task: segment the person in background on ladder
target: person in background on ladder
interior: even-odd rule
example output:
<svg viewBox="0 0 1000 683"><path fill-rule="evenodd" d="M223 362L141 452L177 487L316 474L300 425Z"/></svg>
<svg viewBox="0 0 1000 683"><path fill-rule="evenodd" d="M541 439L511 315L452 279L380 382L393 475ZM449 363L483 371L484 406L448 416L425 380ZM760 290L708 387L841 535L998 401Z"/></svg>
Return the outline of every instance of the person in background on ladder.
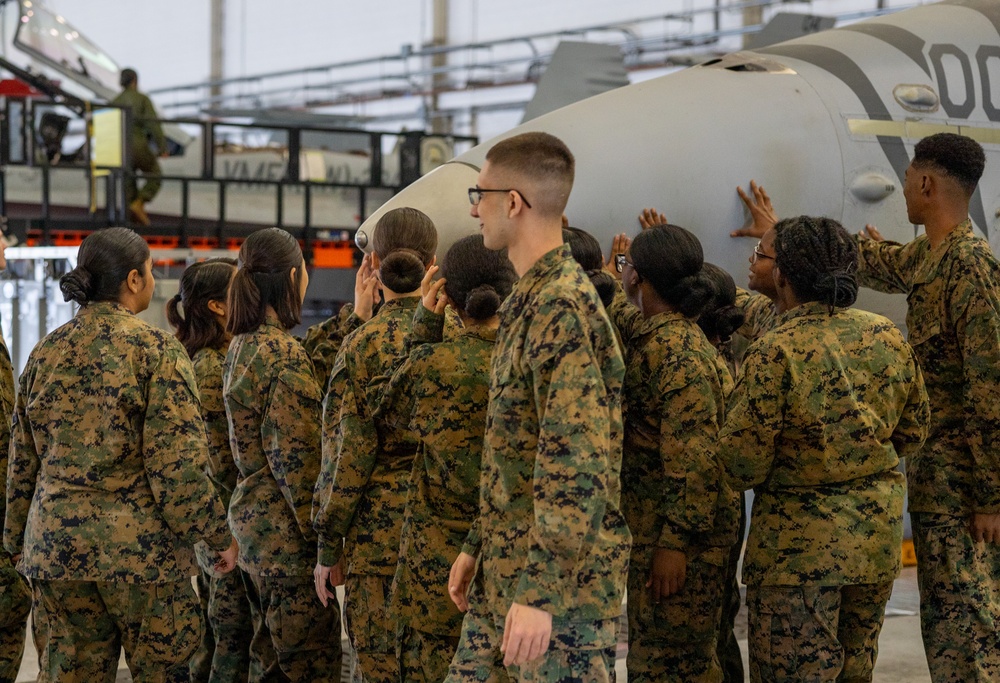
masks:
<svg viewBox="0 0 1000 683"><path fill-rule="evenodd" d="M129 109L131 114L128 130L130 151L127 164L131 172L126 180L126 197L131 217L144 226L149 226L151 223L144 206L155 197L161 186L161 171L156 155L150 147L151 138L161 158L168 156L166 140L155 110L149 97L138 90L138 74L133 68L122 69L120 80L123 91L112 100L110 104ZM136 171L141 171L145 181L141 189L138 188Z"/></svg>

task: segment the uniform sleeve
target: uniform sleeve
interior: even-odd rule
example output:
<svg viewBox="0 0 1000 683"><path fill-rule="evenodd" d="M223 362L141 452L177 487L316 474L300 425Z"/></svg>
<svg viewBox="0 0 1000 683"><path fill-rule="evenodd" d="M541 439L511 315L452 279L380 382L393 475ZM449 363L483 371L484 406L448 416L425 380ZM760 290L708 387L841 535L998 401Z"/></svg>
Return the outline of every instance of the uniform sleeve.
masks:
<svg viewBox="0 0 1000 683"><path fill-rule="evenodd" d="M955 279L950 294L949 305L963 359L965 432L972 453L977 513L1000 513L1000 403L995 395L1000 384L1000 303L997 285L978 267Z"/></svg>
<svg viewBox="0 0 1000 683"><path fill-rule="evenodd" d="M201 417L193 368L178 343L178 352L167 351L163 354L148 384L146 414L143 422L142 449L145 472L155 501L167 525L176 536L193 544L203 539L213 550L224 550L229 547L231 540L226 514L218 495L207 478L208 444L204 424Z"/></svg>
<svg viewBox="0 0 1000 683"><path fill-rule="evenodd" d="M785 367L782 356L778 350L757 342L748 352L741 367L735 388L726 413L727 417L719 436L718 456L730 484L734 490L741 491L754 488L766 480L771 470L775 453L775 441L782 428L787 383L784 379Z"/></svg>
<svg viewBox="0 0 1000 683"><path fill-rule="evenodd" d="M146 128L152 137L157 147L158 152L162 154L168 151L166 140L158 115L151 101L147 96L143 95L141 114L136 113L144 122Z"/></svg>
<svg viewBox="0 0 1000 683"><path fill-rule="evenodd" d="M348 303L341 307L337 314L322 322L308 328L302 344L313 363L317 382L322 391L326 388L334 362L345 337L364 323L355 313L353 304Z"/></svg>
<svg viewBox="0 0 1000 683"><path fill-rule="evenodd" d="M735 305L743 311L745 318L744 323L736 332L748 340L754 341L768 332L774 326L775 313L774 302L764 295L750 292L741 288L737 288L737 294Z"/></svg>
<svg viewBox="0 0 1000 683"><path fill-rule="evenodd" d="M318 537L318 563L324 566L332 566L338 562L343 551L342 544L352 525L356 511L376 465L378 442L374 421L368 412L364 387L357 386L353 378L354 354L347 354L343 347L335 362L323 408L322 461L320 476L315 487L313 506L313 524Z"/></svg>
<svg viewBox="0 0 1000 683"><path fill-rule="evenodd" d="M859 255L859 266L858 270L859 282L862 286L885 293L909 293L910 281L909 249L895 242L874 240L856 236Z"/></svg>
<svg viewBox="0 0 1000 683"><path fill-rule="evenodd" d="M445 322L445 317L427 309L421 304L416 309L410 334L406 337L402 353L394 359L387 373L372 380L367 390L377 404L376 417L393 429L408 430L420 399L417 392L422 377L427 368L427 357L431 350L429 345L442 341Z"/></svg>
<svg viewBox="0 0 1000 683"><path fill-rule="evenodd" d="M206 428L209 446L208 472L211 479L218 489L223 492L222 496L224 505L235 489L238 477L238 471L232 453L229 437L229 432L223 397L222 368L221 362L213 362L206 359L203 363L196 365L202 417Z"/></svg>
<svg viewBox="0 0 1000 683"><path fill-rule="evenodd" d="M899 458L906 458L917 453L923 445L929 433L930 413L929 401L924 382L922 373L910 347L903 342L904 347L909 355L910 363L914 372L907 401L891 437L891 441Z"/></svg>
<svg viewBox="0 0 1000 683"><path fill-rule="evenodd" d="M28 382L31 375L31 361L21 375L19 389L15 400L9 448L9 460L5 469L6 479L6 513L4 525L4 546L10 554L17 555L22 552L24 536L30 504L34 494L40 463L29 421L26 416L26 397L28 393Z"/></svg>
<svg viewBox="0 0 1000 683"><path fill-rule="evenodd" d="M278 487L295 518L300 531L305 539L315 539L311 518L313 491L317 476L321 445L320 427L321 393L309 366L309 362L303 358L304 367L289 366L279 373L261 423L261 436L265 455Z"/></svg>
<svg viewBox="0 0 1000 683"><path fill-rule="evenodd" d="M657 546L682 552L695 542L698 534L712 532L720 487L720 474L715 452L715 443L719 433L718 408L712 387L700 365L688 359L679 359L659 367L658 395L662 396L660 442L663 493L659 514L664 523Z"/></svg>
<svg viewBox="0 0 1000 683"><path fill-rule="evenodd" d="M608 316L617 329L625 346L635 335L637 330L644 320L640 311L628 301L619 284L612 302L607 310Z"/></svg>
<svg viewBox="0 0 1000 683"><path fill-rule="evenodd" d="M601 363L590 343L590 336L581 313L567 302L555 301L540 308L528 331L524 355L531 376L538 419L538 437L533 474L534 522L529 533L527 559L512 601L561 614L571 606L563 604L563 596L569 593L562 583L591 551L595 541L595 531L601 528L609 496L609 477L616 475L611 462L609 403L600 369Z"/></svg>
<svg viewBox="0 0 1000 683"><path fill-rule="evenodd" d="M6 507L6 479L11 439L11 420L14 410L15 391L12 364L5 345L0 337L0 487L0 520L4 519ZM0 555L4 555L1 550Z"/></svg>
<svg viewBox="0 0 1000 683"><path fill-rule="evenodd" d="M468 532L461 551L474 557L478 557L481 549L482 539L482 523L478 516L473 521Z"/></svg>

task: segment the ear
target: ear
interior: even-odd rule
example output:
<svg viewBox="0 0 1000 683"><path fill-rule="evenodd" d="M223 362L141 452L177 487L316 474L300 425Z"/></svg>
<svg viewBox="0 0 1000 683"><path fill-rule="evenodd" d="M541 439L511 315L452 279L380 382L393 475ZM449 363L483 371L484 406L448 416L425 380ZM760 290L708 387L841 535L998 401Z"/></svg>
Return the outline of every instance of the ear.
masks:
<svg viewBox="0 0 1000 683"><path fill-rule="evenodd" d="M292 267L290 270L290 277L292 284L296 284L297 267Z"/></svg>
<svg viewBox="0 0 1000 683"><path fill-rule="evenodd" d="M217 316L222 317L226 317L226 307L225 303L217 300L212 299L208 301L207 306L208 310Z"/></svg>
<svg viewBox="0 0 1000 683"><path fill-rule="evenodd" d="M507 195L508 218L512 218L520 214L523 208L523 200L518 192L510 191Z"/></svg>
<svg viewBox="0 0 1000 683"><path fill-rule="evenodd" d="M133 269L129 273L126 279L126 283L129 290L132 294L137 294L143 290L144 286L144 275L137 269Z"/></svg>
<svg viewBox="0 0 1000 683"><path fill-rule="evenodd" d="M772 273L773 280L776 286L783 289L788 287L788 283L786 278L782 273L779 267L775 264L773 268Z"/></svg>
<svg viewBox="0 0 1000 683"><path fill-rule="evenodd" d="M380 260L376 253L373 250L370 254L370 262L372 270L376 271L380 269Z"/></svg>

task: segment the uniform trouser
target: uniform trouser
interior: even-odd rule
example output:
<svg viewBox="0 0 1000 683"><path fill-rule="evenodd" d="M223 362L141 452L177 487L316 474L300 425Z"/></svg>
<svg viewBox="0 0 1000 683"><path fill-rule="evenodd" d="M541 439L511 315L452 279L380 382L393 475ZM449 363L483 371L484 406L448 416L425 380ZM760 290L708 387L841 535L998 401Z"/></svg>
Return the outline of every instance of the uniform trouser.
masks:
<svg viewBox="0 0 1000 683"><path fill-rule="evenodd" d="M459 636L433 634L415 629L409 626L404 626L399 629L397 644L397 655L400 665L400 679L406 683L439 683L445 679L459 642Z"/></svg>
<svg viewBox="0 0 1000 683"><path fill-rule="evenodd" d="M250 667L249 682L306 681L317 683L339 683L341 677L342 649L340 638L340 607L336 598L324 609L316 595L312 576L266 577L246 573L244 577L254 631L250 646Z"/></svg>
<svg viewBox="0 0 1000 683"><path fill-rule="evenodd" d="M878 639L893 581L883 583L836 586L748 586L750 683L832 682L847 683L870 682L878 651Z"/></svg>
<svg viewBox="0 0 1000 683"><path fill-rule="evenodd" d="M249 646L253 636L253 628L249 602L241 570L237 569L218 578L202 571L197 580L204 630L203 638L190 663L190 683L212 683L247 682L250 658Z"/></svg>
<svg viewBox="0 0 1000 683"><path fill-rule="evenodd" d="M922 638L932 679L935 683L950 682L976 683L987 681L1000 681L1000 545L974 542L968 528L969 518L925 513L911 513L914 545L917 558Z"/></svg>
<svg viewBox="0 0 1000 683"><path fill-rule="evenodd" d="M651 557L649 553L634 553L630 566L628 582L628 603L629 649L626 663L629 683L647 683L671 681L697 683L719 683L724 679L717 652L718 637L722 614L722 596L726 582L726 569L696 558L688 558L685 582L681 590L654 603L650 591L646 586L649 575Z"/></svg>
<svg viewBox="0 0 1000 683"><path fill-rule="evenodd" d="M735 623L742 603L738 575L739 562L743 547L743 541L746 525L746 512L745 491L741 495L738 541L731 548L725 569L725 582L722 595L722 617L717 650L723 673L723 683L743 683L745 675L742 657L735 631Z"/></svg>
<svg viewBox="0 0 1000 683"><path fill-rule="evenodd" d="M446 683L474 682L499 683L516 682L553 683L565 681L576 683L613 683L615 679L616 642L618 619L587 622L569 622L553 618L552 635L547 652L533 661L521 666L504 667L500 648L506 615L497 616L483 613L476 604L471 604L463 622L462 633L455 656L450 666Z"/></svg>
<svg viewBox="0 0 1000 683"><path fill-rule="evenodd" d="M131 167L132 172L128 177L125 184L126 198L129 204L137 199L145 203L151 202L160 189L162 172L156 155L149 149L148 144L137 144L138 141L134 141L132 150ZM136 175L136 171L141 171L144 182L143 187L139 189Z"/></svg>
<svg viewBox="0 0 1000 683"><path fill-rule="evenodd" d="M27 582L11 565L0 567L0 683L13 683L18 672L24 648L27 620L31 607L31 591Z"/></svg>
<svg viewBox="0 0 1000 683"><path fill-rule="evenodd" d="M189 579L161 584L93 581L34 580L32 584L34 607L33 623L39 648L39 683L98 683L115 681L120 652L123 647L127 663L135 683L179 683L188 681L187 663L202 636L197 597Z"/></svg>
<svg viewBox="0 0 1000 683"><path fill-rule="evenodd" d="M398 683L400 674L399 662L396 655L396 625L390 614L389 598L393 575L349 574L345 583L345 605L346 629L356 656L355 682L362 679L367 683Z"/></svg>

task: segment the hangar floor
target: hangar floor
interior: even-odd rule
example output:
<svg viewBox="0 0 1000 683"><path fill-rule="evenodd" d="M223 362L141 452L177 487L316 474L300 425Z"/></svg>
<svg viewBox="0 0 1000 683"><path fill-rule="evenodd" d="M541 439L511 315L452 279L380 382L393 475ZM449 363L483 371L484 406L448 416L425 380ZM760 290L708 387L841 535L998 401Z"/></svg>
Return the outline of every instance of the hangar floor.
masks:
<svg viewBox="0 0 1000 683"><path fill-rule="evenodd" d="M926 664L920 635L916 578L916 568L910 567L904 569L896 583L887 610L887 614L880 640L879 654L874 677L875 683L930 683L930 678ZM38 673L37 655L29 638L17 682L35 681ZM746 615L743 611L737 623L737 633L746 660ZM623 642L619 652L618 671L618 683L627 681L624 663L625 647ZM122 661L117 681L121 683L130 683L132 679Z"/></svg>

